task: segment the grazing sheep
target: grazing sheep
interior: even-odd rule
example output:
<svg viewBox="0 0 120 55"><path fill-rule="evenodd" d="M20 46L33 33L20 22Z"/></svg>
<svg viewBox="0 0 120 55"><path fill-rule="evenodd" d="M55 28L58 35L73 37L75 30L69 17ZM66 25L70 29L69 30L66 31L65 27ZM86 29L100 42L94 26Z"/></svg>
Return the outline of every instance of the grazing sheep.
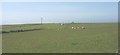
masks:
<svg viewBox="0 0 120 55"><path fill-rule="evenodd" d="M74 29L77 29L75 26Z"/></svg>
<svg viewBox="0 0 120 55"><path fill-rule="evenodd" d="M87 29L83 26L80 28L85 29Z"/></svg>
<svg viewBox="0 0 120 55"><path fill-rule="evenodd" d="M78 29L76 27L72 27L72 29Z"/></svg>
<svg viewBox="0 0 120 55"><path fill-rule="evenodd" d="M65 24L60 24L63 25Z"/></svg>
<svg viewBox="0 0 120 55"><path fill-rule="evenodd" d="M74 27L71 28L74 29Z"/></svg>

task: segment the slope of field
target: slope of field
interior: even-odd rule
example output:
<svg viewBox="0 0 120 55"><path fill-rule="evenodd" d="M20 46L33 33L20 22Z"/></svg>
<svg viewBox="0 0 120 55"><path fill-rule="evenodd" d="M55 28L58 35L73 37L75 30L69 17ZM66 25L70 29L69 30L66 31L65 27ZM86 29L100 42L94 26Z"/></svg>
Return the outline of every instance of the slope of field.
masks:
<svg viewBox="0 0 120 55"><path fill-rule="evenodd" d="M113 53L117 51L118 47L118 28L117 23L93 23L89 24L85 23L87 24L66 24L61 26L60 24L51 24L35 25L19 25L7 26L3 26L3 31L17 30L24 29L24 30L26 29L41 28L41 30L32 31L28 32L24 32L10 33L3 34L2 38L3 52L4 53ZM87 28L85 29L71 29L72 26L76 27L80 26L79 27L85 26Z"/></svg>

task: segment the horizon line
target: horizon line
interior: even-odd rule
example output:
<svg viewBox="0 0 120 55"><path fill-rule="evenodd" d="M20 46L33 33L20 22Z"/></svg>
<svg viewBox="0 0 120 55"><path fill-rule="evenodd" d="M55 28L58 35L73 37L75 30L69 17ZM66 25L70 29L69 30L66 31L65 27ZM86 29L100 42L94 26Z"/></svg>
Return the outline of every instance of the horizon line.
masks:
<svg viewBox="0 0 120 55"><path fill-rule="evenodd" d="M1 25L19 25L32 24L42 24L40 23L9 23L7 24L0 24ZM71 22L47 22L49 23L45 22L47 23L41 23L44 24L64 24L73 23ZM76 23L119 23L117 22L73 22Z"/></svg>

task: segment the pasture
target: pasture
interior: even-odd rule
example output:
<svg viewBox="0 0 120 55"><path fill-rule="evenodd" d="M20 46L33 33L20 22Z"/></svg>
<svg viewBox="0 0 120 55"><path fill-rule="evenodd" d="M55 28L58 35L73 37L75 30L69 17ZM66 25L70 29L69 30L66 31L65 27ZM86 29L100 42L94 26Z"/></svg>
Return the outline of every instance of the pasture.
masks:
<svg viewBox="0 0 120 55"><path fill-rule="evenodd" d="M77 23L75 24L67 24L63 25L57 24L42 24L44 25L39 24L35 24L17 25L6 25L2 26L2 31L8 31L8 32L12 30L24 30L37 29L41 29L39 30L24 32L6 33L2 35L2 45L3 53L115 53L118 49L118 28L117 23ZM83 26L87 28L85 29L80 29L82 28L76 29L72 29L73 25L75 27L81 27Z"/></svg>

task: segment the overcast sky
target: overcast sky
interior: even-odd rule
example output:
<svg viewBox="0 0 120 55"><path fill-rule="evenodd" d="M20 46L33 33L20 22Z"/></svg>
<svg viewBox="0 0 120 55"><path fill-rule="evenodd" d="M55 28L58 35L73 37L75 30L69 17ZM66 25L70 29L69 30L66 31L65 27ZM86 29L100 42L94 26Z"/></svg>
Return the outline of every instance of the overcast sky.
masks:
<svg viewBox="0 0 120 55"><path fill-rule="evenodd" d="M32 23L40 23L41 17L43 17L43 22L46 23L58 23L73 22L71 21L76 22L93 22L91 23L98 22L117 22L118 20L118 3L116 2L10 2L6 3L8 2L2 4L2 6L3 13L2 14L2 24L15 24Z"/></svg>

